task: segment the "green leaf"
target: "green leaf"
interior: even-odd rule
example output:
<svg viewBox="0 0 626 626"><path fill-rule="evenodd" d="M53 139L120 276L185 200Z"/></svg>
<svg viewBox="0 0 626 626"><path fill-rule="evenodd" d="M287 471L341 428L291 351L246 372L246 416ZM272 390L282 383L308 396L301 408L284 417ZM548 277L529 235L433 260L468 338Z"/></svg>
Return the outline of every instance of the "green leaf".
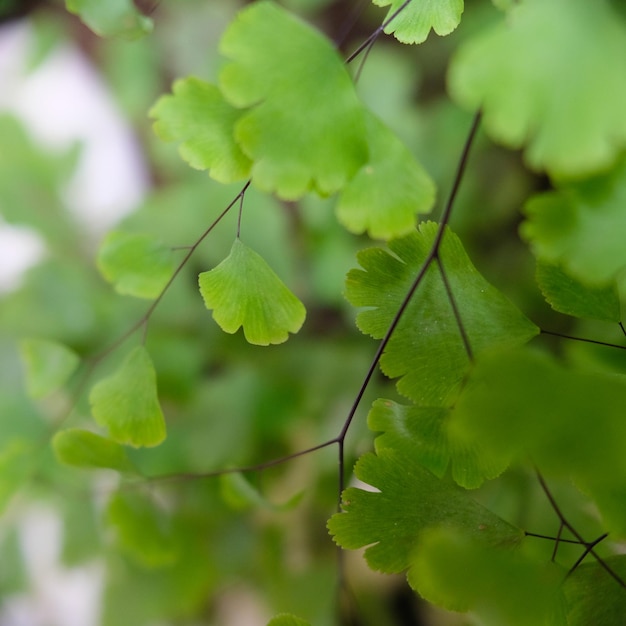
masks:
<svg viewBox="0 0 626 626"><path fill-rule="evenodd" d="M567 605L567 626L586 626L590 624L600 624L604 626L622 626L626 612L626 595L623 589L619 588L617 583L605 570L600 563L595 562L582 564L569 576L564 580L563 589ZM605 558L604 561L622 580L626 580L626 556L619 555Z"/></svg>
<svg viewBox="0 0 626 626"><path fill-rule="evenodd" d="M324 36L271 2L261 0L242 10L222 37L220 50L232 62L225 66L220 76L220 87L227 100L236 107L249 108L235 125L235 138L247 156L253 160L252 181L262 190L276 193L284 199L297 199L312 189L326 195L339 191L367 160L363 109L356 95L352 81L342 60L333 46Z"/></svg>
<svg viewBox="0 0 626 626"><path fill-rule="evenodd" d="M284 284L262 258L237 238L233 244L229 256L216 267L199 275L200 291L208 309L213 309L213 318L226 333L234 333L242 326L247 342L258 345L278 344L287 340L288 334L298 332L304 322L306 312L303 304Z"/></svg>
<svg viewBox="0 0 626 626"><path fill-rule="evenodd" d="M266 501L260 493L245 477L242 473L237 472L226 474L220 476L220 489L222 497L229 506L236 510L244 510L261 507L266 505Z"/></svg>
<svg viewBox="0 0 626 626"><path fill-rule="evenodd" d="M40 447L22 438L15 438L5 444L0 452L0 513L3 512L12 498L35 471L41 457Z"/></svg>
<svg viewBox="0 0 626 626"><path fill-rule="evenodd" d="M164 440L166 435L165 421L157 398L156 374L150 357L144 346L138 346L132 350L114 374L98 382L92 389L89 398L94 418L101 425L107 427L112 438L119 443L135 446L156 446Z"/></svg>
<svg viewBox="0 0 626 626"><path fill-rule="evenodd" d="M583 486L603 484L605 489L623 485L626 477L626 425L623 419L623 408L626 404L626 381L623 376L609 376L566 368L547 355L528 349L515 349L483 355L477 359L463 393L459 398L450 421L449 434L468 443L480 443L487 455L500 462L531 459L544 473L572 479Z"/></svg>
<svg viewBox="0 0 626 626"><path fill-rule="evenodd" d="M41 398L60 388L67 382L78 366L79 358L74 352L65 346L53 341L38 339L25 339L20 342L20 354L25 367L26 385L28 393L34 398Z"/></svg>
<svg viewBox="0 0 626 626"><path fill-rule="evenodd" d="M105 278L113 284L118 293L146 299L154 299L160 294L172 275L176 265L172 250L160 243L157 239L150 235L113 231L106 236L100 248L97 261L98 267Z"/></svg>
<svg viewBox="0 0 626 626"><path fill-rule="evenodd" d="M560 265L569 274L585 284L607 286L626 265L626 248L623 244L623 234L626 230L626 159L621 159L617 166L609 172L578 183L561 184L557 190L533 196L525 205L526 220L521 227L521 235L529 241L534 254L540 259Z"/></svg>
<svg viewBox="0 0 626 626"><path fill-rule="evenodd" d="M370 155L369 160L350 181L341 194L336 210L339 221L351 232L358 234L366 232L373 238L388 239L408 234L415 226L416 214L430 212L435 198L435 187L431 179L400 140L381 122L374 115L367 115L367 136Z"/></svg>
<svg viewBox="0 0 626 626"><path fill-rule="evenodd" d="M131 492L119 491L110 500L107 509L107 521L115 529L118 542L124 551L140 565L146 568L158 568L170 565L175 562L178 556L178 551L171 528L171 523L164 511L157 507L151 498L141 492L135 491Z"/></svg>
<svg viewBox="0 0 626 626"><path fill-rule="evenodd" d="M119 444L92 432L76 428L72 428L57 432L53 438L52 443L55 454L60 462L72 466L89 469L96 469L100 468L111 469L124 473L137 474L137 470L127 455L126 450Z"/></svg>
<svg viewBox="0 0 626 626"><path fill-rule="evenodd" d="M562 176L581 176L610 166L626 143L626 77L613 59L626 57L626 26L607 1L590 3L586 0L525 0L509 10L499 24L462 45L450 66L449 85L453 98L471 110L482 109L485 128L493 138L513 148L526 147L525 156L531 167ZM606 85L610 85L610 97L607 97Z"/></svg>
<svg viewBox="0 0 626 626"><path fill-rule="evenodd" d="M428 406L447 406L458 389L469 367L469 361L447 292L436 264L432 264L406 310L381 359L381 369L389 377L402 377L397 385L399 391L416 402ZM416 232L402 239L392 240L389 244L390 253L378 247L362 251L357 258L364 270L350 270L346 283L346 295L354 306L370 308L358 314L357 323L362 331L378 339L384 336L427 257L433 244L438 227L436 223L422 223ZM516 345L527 341L539 331L506 297L484 279L472 265L456 235L446 229L439 255L474 355L497 345Z"/></svg>
<svg viewBox="0 0 626 626"><path fill-rule="evenodd" d="M441 526L454 528L488 545L514 544L520 540L523 532L509 524L468 496L467 492L449 481L439 479L422 466L412 455L384 447L376 455L368 453L361 457L355 467L355 476L380 491L375 492L354 488L347 488L342 496L344 512L336 514L329 520L328 527L335 541L344 548L355 549L365 546L365 558L372 569L388 573L397 573L411 567L411 556L422 534L427 528Z"/></svg>
<svg viewBox="0 0 626 626"><path fill-rule="evenodd" d="M266 626L311 626L310 623L291 614L285 614L280 614L271 619Z"/></svg>
<svg viewBox="0 0 626 626"><path fill-rule="evenodd" d="M463 0L421 0L412 2L384 29L387 34L393 33L400 42L408 44L421 43L426 40L431 29L439 35L444 36L449 34L459 25L464 6ZM374 4L382 7L391 5L386 18L388 20L404 4L404 0L373 0Z"/></svg>
<svg viewBox="0 0 626 626"><path fill-rule="evenodd" d="M66 0L67 10L80 16L81 20L95 33L104 37L122 36L131 39L142 36L152 31L153 24L151 19L141 14L135 7L131 0L71 0Z"/></svg>
<svg viewBox="0 0 626 626"><path fill-rule="evenodd" d="M614 283L606 287L590 287L573 278L557 265L539 260L537 264L536 276L537 282L546 300L554 310L576 317L618 322L621 318L620 304L617 287Z"/></svg>
<svg viewBox="0 0 626 626"><path fill-rule="evenodd" d="M455 611L471 611L489 618L489 623L511 626L536 626L544 623L553 626L568 626L561 609L562 600L561 585L565 574L561 568L551 563L542 563L516 550L505 549L482 545L455 530L446 527L425 531L414 555L413 566L409 580L410 584L428 601ZM606 623L592 621L587 623Z"/></svg>
<svg viewBox="0 0 626 626"><path fill-rule="evenodd" d="M251 162L241 150L234 138L234 125L242 115L242 111L228 104L217 87L194 77L174 82L173 94L161 97L149 112L150 117L155 118L154 129L157 135L164 141L176 141L181 142L179 150L181 157L196 169L207 169L212 178L222 183L229 183L245 179L249 174Z"/></svg>
<svg viewBox="0 0 626 626"><path fill-rule="evenodd" d="M448 423L452 409L433 407L403 406L388 400L376 400L368 416L368 425L371 430L384 432L375 439L376 449L379 453L382 449L402 450L403 454L410 455L422 464L436 476L442 478L450 466L452 479L458 484L469 489L479 487L485 479L493 479L505 469L506 465L494 463L490 457L485 455L479 442L468 445L448 436Z"/></svg>

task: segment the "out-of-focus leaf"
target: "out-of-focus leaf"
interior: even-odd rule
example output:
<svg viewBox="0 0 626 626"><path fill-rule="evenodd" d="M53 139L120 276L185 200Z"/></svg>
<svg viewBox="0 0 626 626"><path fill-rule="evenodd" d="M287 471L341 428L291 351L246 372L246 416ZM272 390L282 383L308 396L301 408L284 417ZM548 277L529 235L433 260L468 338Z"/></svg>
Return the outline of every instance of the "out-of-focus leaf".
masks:
<svg viewBox="0 0 626 626"><path fill-rule="evenodd" d="M549 562L539 562L515 550L483 545L450 528L438 528L425 531L415 552L409 582L426 600L451 610L460 611L472 610L478 614L488 616L490 623L512 626L537 626L544 623L553 626L568 626L562 610L562 593L561 589L564 573L559 567Z"/></svg>
<svg viewBox="0 0 626 626"><path fill-rule="evenodd" d="M563 589L567 606L567 626L586 626L590 624L596 624L604 626L622 626L626 610L626 594L618 585L617 581L609 575L599 562L589 562L581 565L564 580ZM611 556L603 560L606 564L622 581L626 581L626 555Z"/></svg>
<svg viewBox="0 0 626 626"><path fill-rule="evenodd" d="M38 339L25 339L20 342L20 352L25 368L27 392L34 398L40 398L60 388L67 382L78 366L79 358L73 351L61 344L53 341Z"/></svg>
<svg viewBox="0 0 626 626"><path fill-rule="evenodd" d="M200 291L208 309L213 309L213 318L225 332L234 333L242 326L247 341L259 345L277 344L286 341L289 333L297 333L304 322L306 312L303 304L284 284L262 258L237 238L228 257L214 269L200 274L199 279Z"/></svg>
<svg viewBox="0 0 626 626"><path fill-rule="evenodd" d="M147 350L141 345L132 350L118 369L110 376L100 381L92 388L89 398L94 417L98 423L108 428L110 435L116 442L137 447L158 445L165 439L166 433L165 421L157 398L156 374Z"/></svg>
<svg viewBox="0 0 626 626"><path fill-rule="evenodd" d="M117 539L123 549L140 565L147 568L157 568L169 565L175 561L178 555L178 551L171 530L170 521L166 513L155 505L149 497L134 489L133 493L119 490L110 500L107 510L107 521L116 531Z"/></svg>
<svg viewBox="0 0 626 626"><path fill-rule="evenodd" d="M626 76L615 66L613 59L626 56L626 25L606 1L590 3L585 0L525 0L509 10L501 23L463 44L450 66L449 85L453 97L464 106L472 110L482 109L484 126L493 138L513 148L526 147L525 156L531 166L559 176L582 176L609 166L626 143ZM609 98L606 94L606 85L611 85Z"/></svg>
<svg viewBox="0 0 626 626"><path fill-rule="evenodd" d="M34 471L37 465L39 459L37 445L24 439L16 438L5 444L0 453L0 513L4 510L15 493L19 490Z"/></svg>
<svg viewBox="0 0 626 626"><path fill-rule="evenodd" d="M612 284L605 287L588 287L569 275L557 265L539 260L537 264L536 276L537 282L547 302L557 311L571 316L617 322L621 319L620 303L616 285Z"/></svg>
<svg viewBox="0 0 626 626"><path fill-rule="evenodd" d="M579 182L557 184L557 190L532 196L525 206L526 221L521 226L521 234L528 241L537 258L560 265L572 277L588 285L606 287L626 265L626 248L623 235L626 230L626 159L622 159L613 170Z"/></svg>
<svg viewBox="0 0 626 626"><path fill-rule="evenodd" d="M121 36L131 39L138 38L152 31L153 24L150 18L141 14L131 0L66 0L66 6L69 11L80 16L81 20L95 33L104 37Z"/></svg>
<svg viewBox="0 0 626 626"><path fill-rule="evenodd" d="M136 474L137 470L127 455L126 451L119 443L112 441L92 432L76 428L59 431L53 438L52 443L56 455L59 461L68 465L89 469L112 469L123 473Z"/></svg>
<svg viewBox="0 0 626 626"><path fill-rule="evenodd" d="M105 238L100 248L97 261L100 271L107 280L112 283L118 293L142 298L153 299L159 295L171 277L176 265L172 250L150 235L112 231Z"/></svg>
<svg viewBox="0 0 626 626"><path fill-rule="evenodd" d="M293 615L289 614L280 614L271 619L266 626L311 626L310 623Z"/></svg>

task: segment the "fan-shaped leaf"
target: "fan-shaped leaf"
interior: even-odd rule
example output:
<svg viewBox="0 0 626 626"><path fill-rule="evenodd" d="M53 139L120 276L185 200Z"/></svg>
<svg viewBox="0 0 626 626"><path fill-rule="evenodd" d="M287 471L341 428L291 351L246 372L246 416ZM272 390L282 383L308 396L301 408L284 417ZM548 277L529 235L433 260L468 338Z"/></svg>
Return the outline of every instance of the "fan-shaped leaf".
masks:
<svg viewBox="0 0 626 626"><path fill-rule="evenodd" d="M391 22L385 29L385 33L392 33L400 42L411 44L424 42L432 28L440 36L448 35L455 29L460 22L464 6L463 0L421 0L409 3ZM404 0L373 0L374 4L383 7L391 4L386 20L402 7Z"/></svg>
<svg viewBox="0 0 626 626"><path fill-rule="evenodd" d="M367 134L370 156L368 161L350 181L341 194L336 210L339 221L351 232L359 234L367 231L370 237L384 239L406 235L415 228L416 214L430 211L434 202L435 194L434 183L409 151L395 135L373 115L368 114L366 118L367 122Z"/></svg>
<svg viewBox="0 0 626 626"><path fill-rule="evenodd" d="M416 402L428 406L448 406L452 395L458 387L468 369L469 361L452 307L438 267L432 263L390 340L381 360L381 367L388 377L399 377L398 390ZM358 314L357 323L360 329L376 338L383 337L426 259L433 244L438 226L433 223L422 223L417 233L389 242L390 253L378 248L362 251L357 258L364 270L351 270L347 276L346 292L351 304L360 307L372 307ZM499 345L516 345L528 340L539 331L507 298L485 280L472 265L459 240L453 233L447 230L438 255L443 266L469 342L474 353Z"/></svg>
<svg viewBox="0 0 626 626"><path fill-rule="evenodd" d="M105 238L100 248L97 261L99 270L108 281L112 283L118 293L143 298L152 299L158 296L171 277L175 267L175 260L171 249L166 247L153 237L149 235L112 231Z"/></svg>
<svg viewBox="0 0 626 626"><path fill-rule="evenodd" d="M368 425L371 430L384 432L375 439L376 450L380 451L386 448L394 450L402 450L404 454L412 456L438 477L442 478L450 465L452 478L460 485L466 488L475 488L481 485L485 479L495 478L506 468L505 464L495 464L490 456L485 456L480 444L464 445L456 439L450 439L447 426L452 409L433 407L403 406L388 400L376 400L368 416Z"/></svg>
<svg viewBox="0 0 626 626"><path fill-rule="evenodd" d="M165 141L181 141L179 151L183 159L196 169L207 169L212 178L224 184L244 179L248 176L251 163L234 140L234 127L243 112L228 104L217 87L194 77L174 82L173 94L161 97L148 114L155 119L154 129L158 136Z"/></svg>
<svg viewBox="0 0 626 626"><path fill-rule="evenodd" d="M266 191L274 191L283 198L296 199L312 188L323 194L335 193L353 176L367 159L363 111L346 68L338 53L326 38L273 3L261 0L242 10L221 39L221 51L231 61L220 74L220 86L227 100L237 107L251 107L235 125L235 138L247 156L253 160L252 179L257 186Z"/></svg>
<svg viewBox="0 0 626 626"><path fill-rule="evenodd" d="M388 573L400 572L411 566L411 556L423 531L431 527L443 526L454 528L489 545L513 544L519 541L522 535L521 531L503 520L468 496L467 492L449 481L438 479L421 465L417 459L401 450L383 448L376 455L368 453L361 457L354 468L357 478L381 491L374 492L353 488L345 489L343 496L343 512L334 515L327 524L335 541L344 548L356 549L366 545L365 557L371 568Z"/></svg>
<svg viewBox="0 0 626 626"><path fill-rule="evenodd" d="M126 450L119 444L95 433L77 428L73 428L60 431L53 436L52 444L56 455L59 461L65 464L77 467L95 469L100 468L111 469L130 474L136 474L137 470L127 455Z"/></svg>
<svg viewBox="0 0 626 626"><path fill-rule="evenodd" d="M583 284L569 275L557 265L539 260L537 264L536 280L547 302L557 311L571 316L617 322L621 319L620 303L616 285L614 283L606 287L590 287Z"/></svg>
<svg viewBox="0 0 626 626"><path fill-rule="evenodd" d="M525 156L532 167L565 176L579 176L609 166L626 142L626 76L613 60L626 57L626 25L606 0L590 3L586 0L525 0L509 10L501 23L463 44L450 66L449 83L452 96L463 105L473 110L482 109L485 128L493 138L515 148L526 146ZM606 97L606 86L610 84L610 97Z"/></svg>
<svg viewBox="0 0 626 626"><path fill-rule="evenodd" d="M107 0L103 2L99 0L66 0L66 6L69 11L78 15L87 26L95 33L103 37L123 36L131 39L142 36L150 32L153 26L152 20L138 11L131 0Z"/></svg>
<svg viewBox="0 0 626 626"><path fill-rule="evenodd" d="M248 342L259 345L277 344L286 341L289 333L296 333L304 322L306 312L303 304L284 284L267 264L262 257L242 243L240 239L236 239L228 257L212 270L200 274L199 281L200 291L208 309L213 309L213 318L225 332L234 333L242 326Z"/></svg>
<svg viewBox="0 0 626 626"><path fill-rule="evenodd" d="M115 373L99 382L92 388L89 399L94 417L98 423L108 428L111 437L119 443L135 446L156 446L164 440L166 435L165 421L157 398L156 374L150 356L144 347L138 346L132 350Z"/></svg>
<svg viewBox="0 0 626 626"><path fill-rule="evenodd" d="M568 274L586 284L603 286L615 279L616 274L626 266L626 248L623 235L626 229L626 159L622 159L612 171L578 183L564 184L556 191L536 195L528 201L524 209L527 218L521 228L521 233L530 243L534 253L538 258L561 265Z"/></svg>
<svg viewBox="0 0 626 626"><path fill-rule="evenodd" d="M27 392L34 398L40 398L63 386L74 372L79 364L79 358L74 352L65 346L53 341L38 339L25 339L20 342L20 352L25 368Z"/></svg>

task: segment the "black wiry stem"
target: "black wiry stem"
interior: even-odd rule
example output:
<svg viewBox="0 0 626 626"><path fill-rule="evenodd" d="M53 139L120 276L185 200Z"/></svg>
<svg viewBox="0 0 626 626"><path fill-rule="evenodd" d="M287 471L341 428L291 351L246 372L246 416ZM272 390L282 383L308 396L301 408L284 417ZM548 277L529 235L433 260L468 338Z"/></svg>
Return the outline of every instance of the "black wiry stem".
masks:
<svg viewBox="0 0 626 626"><path fill-rule="evenodd" d="M367 38L346 60L346 63L350 63L362 53L365 49L370 48L377 38L383 33L385 28L399 15L405 10L412 0L405 0L405 2Z"/></svg>
<svg viewBox="0 0 626 626"><path fill-rule="evenodd" d="M626 346L587 338L578 337L557 332L541 329L541 334L557 337L570 340L588 343L608 347L624 350L626 350Z"/></svg>
<svg viewBox="0 0 626 626"><path fill-rule="evenodd" d="M595 545L598 541L591 543L586 542L580 534L567 519L564 515L539 470L535 470L539 482L546 496L562 525L568 529L572 534L577 539L586 547L585 556L590 553L604 570L623 588L626 589L626 583L606 562L603 558L598 555L594 548ZM600 540L605 538L601 536Z"/></svg>
<svg viewBox="0 0 626 626"><path fill-rule="evenodd" d="M460 311L458 306L446 272L439 254L438 253L436 260L449 303L450 303L455 319L464 347L467 356L470 362L474 362L474 357L468 334L462 319Z"/></svg>

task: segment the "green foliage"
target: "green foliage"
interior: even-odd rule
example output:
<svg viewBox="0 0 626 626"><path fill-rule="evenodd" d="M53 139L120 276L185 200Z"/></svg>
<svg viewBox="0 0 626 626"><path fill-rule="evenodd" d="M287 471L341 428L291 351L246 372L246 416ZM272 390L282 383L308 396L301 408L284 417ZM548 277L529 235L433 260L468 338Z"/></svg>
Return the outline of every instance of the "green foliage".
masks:
<svg viewBox="0 0 626 626"><path fill-rule="evenodd" d="M423 268L434 242L438 227L435 223L420 224L419 230L406 238L390 241L389 252L379 248L362 251L357 258L363 269L350 271L347 280L347 297L354 306L369 308L359 313L356 322L362 331L378 339L384 336L417 274L424 268L426 272L417 293L390 340L380 362L384 373L391 378L401 377L397 385L399 391L416 402L429 406L447 406L458 390L468 369L470 361L462 342L446 282L449 286L456 305L460 311L467 336L474 352L478 353L496 345L514 345L528 340L539 331L510 301L484 279L472 265L457 237L449 231L445 234L438 258L440 265ZM442 278L441 267L445 273L446 283Z"/></svg>
<svg viewBox="0 0 626 626"><path fill-rule="evenodd" d="M381 448L376 455L369 453L361 457L355 467L355 476L379 491L373 492L350 487L343 493L343 511L330 519L328 527L336 542L344 548L355 549L366 545L365 557L371 568L388 573L397 573L411 567L411 555L417 546L421 534L428 528L443 525L448 528L454 528L487 545L497 546L513 544L520 540L522 532L470 498L465 491L448 481L436 478L418 460L402 451ZM409 571L409 580L413 574Z"/></svg>
<svg viewBox="0 0 626 626"><path fill-rule="evenodd" d="M308 622L290 614L280 614L271 619L266 626L310 626L309 622Z"/></svg>
<svg viewBox="0 0 626 626"><path fill-rule="evenodd" d="M289 333L297 333L304 322L306 313L304 306L276 275L263 258L244 244L237 238L234 242L229 256L214 269L200 274L199 279L200 291L208 309L213 309L213 318L225 332L234 333L242 326L247 341L253 344L262 345L277 344L286 341Z"/></svg>
<svg viewBox="0 0 626 626"><path fill-rule="evenodd" d="M143 36L151 31L153 26L152 20L140 13L131 0L108 0L104 3L97 0L65 0L67 10L80 16L84 23L96 33L101 36L121 36L131 39Z"/></svg>
<svg viewBox="0 0 626 626"><path fill-rule="evenodd" d="M398 585L431 604L468 616L435 617L407 601L405 621L493 626L622 626L626 599L626 504L624 302L626 86L618 61L626 48L626 10L615 0L495 0L467 4L459 0L374 0L387 14L323 0L228 2L135 3L68 1L66 5L94 31L112 38L85 40L136 126L155 183L149 197L107 235L94 256L94 234L67 208L67 186L82 155L81 148L43 149L16 118L0 115L0 209L4 221L39 233L46 252L17 287L0 295L0 461L1 559L0 596L27 592L21 529L34 501L43 500L62 526L64 566L96 563L103 573L101 625L242 624L241 610L255 606L254 620L272 626L397 626ZM363 576L358 555L339 560L323 524L341 550L361 549L371 570L407 578ZM76 38L76 22L55 13L55 41ZM44 24L30 53L42 65L52 45ZM433 209L436 196L450 199L434 222L418 221ZM449 96L476 115L474 123L449 101ZM525 161L492 142L524 152ZM172 93L157 96L174 77ZM83 379L71 379L80 362Z"/></svg>
<svg viewBox="0 0 626 626"><path fill-rule="evenodd" d="M150 356L144 347L138 346L129 353L119 368L111 375L97 383L91 390L89 398L94 418L101 425L106 427L115 442L135 446L156 446L164 440L166 435L165 420L158 401L156 383L156 374Z"/></svg>
<svg viewBox="0 0 626 626"><path fill-rule="evenodd" d="M527 218L522 227L522 235L530 242L532 250L538 258L562 265L566 271L581 282L591 285L605 285L615 279L626 264L626 257L620 236L626 226L623 208L626 197L626 160L622 159L609 172L577 182L560 184L556 190L531 197L524 208Z"/></svg>
<svg viewBox="0 0 626 626"><path fill-rule="evenodd" d="M528 555L512 549L498 550L471 540L454 529L438 528L427 531L414 554L413 570L409 580L412 585L427 600L455 611L473 611L489 614L491 623L509 624L513 626L535 626L539 624L567 625L561 610L561 589L563 573L559 567L551 563L540 563Z"/></svg>
<svg viewBox="0 0 626 626"><path fill-rule="evenodd" d="M54 451L59 461L68 465L84 468L103 468L116 470L125 473L133 474L137 471L128 457L124 448L119 444L90 431L73 428L60 431L56 433L52 440Z"/></svg>
<svg viewBox="0 0 626 626"><path fill-rule="evenodd" d="M153 299L159 295L170 278L175 268L175 261L172 251L151 236L143 234L134 234L116 231L112 231L106 236L100 248L97 261L99 269L107 280L114 284L115 288L118 293L142 298Z"/></svg>
<svg viewBox="0 0 626 626"><path fill-rule="evenodd" d="M256 3L241 12L221 38L220 50L230 61L220 73L220 86L227 100L239 108L251 108L238 121L235 128L235 137L245 153L254 160L251 179L264 191L274 191L283 198L296 199L312 188L325 195L336 192L354 175L367 157L364 116L349 75L338 54L324 37L274 4L266 1ZM298 89L289 88L297 83Z"/></svg>
<svg viewBox="0 0 626 626"><path fill-rule="evenodd" d="M619 322L621 318L621 310L617 287L615 283L605 287L590 287L571 277L557 265L539 260L537 264L536 280L547 302L557 311L574 317L595 319L615 322Z"/></svg>
<svg viewBox="0 0 626 626"><path fill-rule="evenodd" d="M150 111L150 116L156 119L154 130L163 141L181 141L179 150L182 158L195 168L209 170L210 175L219 182L226 183L241 180L248 176L251 162L234 139L234 127L243 112L226 102L218 87L194 77L174 82L172 95L167 95L160 98Z"/></svg>
<svg viewBox="0 0 626 626"><path fill-rule="evenodd" d="M32 398L41 398L63 386L75 371L79 363L79 358L74 352L65 346L53 341L38 339L23 339L20 345L21 356L25 367L25 374L27 389Z"/></svg>
<svg viewBox="0 0 626 626"><path fill-rule="evenodd" d="M439 35L445 36L449 34L457 27L460 22L464 6L463 0L429 0L425 2L412 2L396 17L386 27L385 32L394 34L400 42L410 44L424 42L432 28ZM404 4L404 0L373 0L375 5L383 6L391 5L386 20L390 19Z"/></svg>
<svg viewBox="0 0 626 626"><path fill-rule="evenodd" d="M525 0L510 9L499 24L478 34L463 45L451 65L449 79L451 92L455 99L471 110L483 109L485 127L493 138L513 148L526 147L525 156L532 167L560 176L585 176L612 165L626 141L626 123L622 114L626 101L626 80L611 61L626 54L626 27L609 2L603 0L592 5L584 0ZM611 85L611 97L605 97L605 85Z"/></svg>

